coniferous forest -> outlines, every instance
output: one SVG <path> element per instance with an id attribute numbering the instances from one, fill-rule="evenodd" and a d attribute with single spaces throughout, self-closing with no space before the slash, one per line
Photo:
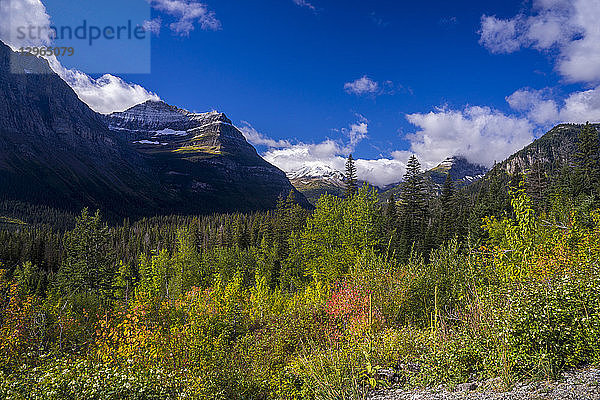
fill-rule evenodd
<path id="1" fill-rule="evenodd" d="M 578 127 L 577 151 L 569 162 L 534 160 L 526 169 L 509 171 L 500 163 L 480 181 L 460 188 L 449 177 L 441 188 L 433 188 L 416 157 L 410 157 L 402 185 L 396 195 L 382 196 L 370 186 L 358 186 L 353 158 L 346 162 L 347 186 L 344 197 L 322 195 L 312 211 L 298 205 L 293 192 L 280 198 L 274 211 L 200 216 L 163 216 L 134 220 L 104 219 L 102 210 L 64 211 L 12 201 L 0 203 L 0 398 L 110 399 L 194 398 L 203 399 L 363 399 L 375 388 L 463 383 L 471 379 L 499 378 L 506 385 L 525 379 L 555 378 L 562 370 L 600 362 L 600 155 L 597 128 L 587 125 Z"/>

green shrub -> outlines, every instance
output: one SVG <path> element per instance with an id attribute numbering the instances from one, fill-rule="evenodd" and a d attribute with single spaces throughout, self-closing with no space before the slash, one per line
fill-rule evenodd
<path id="1" fill-rule="evenodd" d="M 531 283 L 513 288 L 510 293 L 511 307 L 506 337 L 514 370 L 518 373 L 527 376 L 556 376 L 562 369 L 580 366 L 588 363 L 597 362 L 600 349 L 600 280 L 567 275 L 558 281 Z"/>
<path id="2" fill-rule="evenodd" d="M 188 382 L 185 374 L 169 372 L 159 369 L 122 368 L 103 364 L 97 364 L 86 361 L 55 360 L 50 363 L 33 369 L 25 368 L 11 375 L 0 374 L 0 397 L 7 400 L 18 399 L 42 399 L 46 400 L 59 399 L 101 400 L 108 399 L 176 399 L 188 397 L 190 393 L 187 387 Z"/>

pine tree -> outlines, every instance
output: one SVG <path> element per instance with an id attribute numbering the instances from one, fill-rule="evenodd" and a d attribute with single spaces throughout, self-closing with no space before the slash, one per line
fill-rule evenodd
<path id="1" fill-rule="evenodd" d="M 403 182 L 400 201 L 400 232 L 402 241 L 401 245 L 403 248 L 401 250 L 404 256 L 408 255 L 414 245 L 416 250 L 420 251 L 423 243 L 423 236 L 427 220 L 428 210 L 428 197 L 426 187 L 426 182 L 421 171 L 420 163 L 414 154 L 409 160 Z"/>
<path id="2" fill-rule="evenodd" d="M 346 185 L 346 197 L 349 197 L 353 195 L 357 192 L 357 173 L 355 163 L 352 154 L 350 154 L 346 162 L 346 171 L 345 175 Z"/>
<path id="3" fill-rule="evenodd" d="M 113 287 L 112 281 L 115 267 L 112 250 L 109 239 L 109 232 L 107 226 L 102 223 L 99 211 L 93 216 L 89 215 L 88 210 L 84 209 L 77 219 L 75 228 L 65 234 L 64 242 L 65 250 L 65 261 L 59 271 L 59 286 L 64 293 L 88 293 L 100 296 L 111 296 Z"/>
<path id="4" fill-rule="evenodd" d="M 517 165 L 514 171 L 511 175 L 510 178 L 510 182 L 509 187 L 515 189 L 515 190 L 519 188 L 521 183 L 524 179 L 524 175 L 520 165 Z"/>
<path id="5" fill-rule="evenodd" d="M 575 156 L 576 167 L 577 185 L 576 190 L 577 194 L 584 194 L 592 196 L 598 194 L 600 179 L 600 147 L 598 130 L 588 123 L 582 129 L 578 136 L 578 150 Z"/>
<path id="6" fill-rule="evenodd" d="M 388 246 L 390 250 L 397 248 L 397 235 L 398 223 L 397 206 L 395 197 L 393 192 L 388 199 L 385 210 L 384 219 L 384 226 L 388 239 Z"/>

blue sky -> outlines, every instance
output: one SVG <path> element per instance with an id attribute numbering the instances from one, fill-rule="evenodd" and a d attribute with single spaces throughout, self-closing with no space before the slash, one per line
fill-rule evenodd
<path id="1" fill-rule="evenodd" d="M 556 123 L 600 120 L 600 35 L 597 22 L 600 17 L 600 4 L 595 0 L 548 0 L 440 1 L 418 2 L 398 1 L 268 0 L 248 1 L 218 0 L 149 0 L 154 27 L 151 42 L 151 73 L 108 76 L 93 75 L 82 90 L 81 78 L 71 85 L 92 108 L 105 112 L 124 107 L 129 102 L 157 95 L 166 102 L 197 112 L 217 110 L 227 113 L 266 158 L 288 172 L 310 163 L 338 168 L 349 151 L 359 160 L 359 175 L 380 185 L 399 180 L 409 154 L 418 154 L 425 166 L 431 166 L 456 153 L 488 166 L 514 152 Z M 46 0 L 49 17 L 57 11 Z M 40 0 L 11 0 L 33 2 Z"/>
<path id="2" fill-rule="evenodd" d="M 516 55 L 495 56 L 479 45 L 477 32 L 482 14 L 489 13 L 510 16 L 520 9 L 520 1 L 399 2 L 395 1 L 315 1 L 316 11 L 295 5 L 291 0 L 274 0 L 253 2 L 228 1 L 208 2 L 222 23 L 220 31 L 195 30 L 187 37 L 175 36 L 164 30 L 152 43 L 152 74 L 148 76 L 129 76 L 125 77 L 157 93 L 167 102 L 198 111 L 216 109 L 225 112 L 236 121 L 248 121 L 259 131 L 279 139 L 296 139 L 307 142 L 340 137 L 339 130 L 356 121 L 359 113 L 369 120 L 369 140 L 362 141 L 356 149 L 357 156 L 370 158 L 409 147 L 403 140 L 403 134 L 416 130 L 405 118 L 407 113 L 427 112 L 438 106 L 462 107 L 467 104 L 484 104 L 507 110 L 506 96 L 523 86 L 543 87 L 556 84 L 559 79 L 544 55 L 532 51 Z M 344 84 L 366 76 L 382 85 L 386 80 L 394 83 L 382 94 L 351 95 L 344 90 Z"/>

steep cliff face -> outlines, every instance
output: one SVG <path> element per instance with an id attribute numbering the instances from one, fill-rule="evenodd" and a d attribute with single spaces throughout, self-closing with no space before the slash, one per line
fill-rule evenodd
<path id="1" fill-rule="evenodd" d="M 157 146 L 154 150 L 182 151 L 204 153 L 205 156 L 225 154 L 251 158 L 259 158 L 255 149 L 249 144 L 241 133 L 224 114 L 215 111 L 206 113 L 193 113 L 167 104 L 161 101 L 147 101 L 123 112 L 115 113 L 104 117 L 104 121 L 112 131 L 128 140 L 140 150 L 152 153 L 150 146 Z"/>
<path id="2" fill-rule="evenodd" d="M 72 210 L 84 207 L 97 208 L 114 217 L 182 213 L 204 213 L 263 210 L 273 208 L 279 196 L 288 194 L 293 188 L 285 174 L 262 159 L 225 115 L 217 113 L 195 114 L 158 102 L 148 102 L 121 113 L 105 116 L 97 114 L 81 101 L 69 86 L 51 70 L 44 59 L 14 53 L 0 41 L 0 200 L 14 200 Z M 301 204 L 308 205 L 304 197 L 296 194 Z"/>
<path id="3" fill-rule="evenodd" d="M 161 102 L 149 101 L 122 112 L 104 117 L 108 127 L 126 140 L 140 153 L 146 156 L 157 176 L 169 192 L 188 203 L 194 203 L 201 211 L 228 210 L 247 211 L 272 208 L 276 205 L 277 198 L 295 190 L 283 172 L 262 159 L 241 133 L 224 114 L 216 112 L 194 113 Z M 295 196 L 302 205 L 308 206 L 308 201 L 297 191 Z"/>
<path id="4" fill-rule="evenodd" d="M 584 125 L 574 124 L 561 124 L 552 129 L 544 135 L 496 166 L 505 170 L 511 174 L 517 171 L 527 171 L 534 162 L 540 162 L 545 165 L 548 170 L 557 168 L 561 165 L 572 163 L 574 155 L 577 151 L 577 137 Z M 593 127 L 599 130 L 600 124 L 594 124 Z"/>
<path id="5" fill-rule="evenodd" d="M 105 126 L 100 116 L 83 103 L 63 80 L 51 71 L 46 61 L 35 57 L 17 54 L 0 42 L 0 196 L 4 199 L 13 199 L 71 209 L 84 207 L 126 209 L 151 209 L 159 205 L 151 198 L 158 199 L 158 190 L 149 177 L 149 171 L 141 157 L 112 134 Z"/>

